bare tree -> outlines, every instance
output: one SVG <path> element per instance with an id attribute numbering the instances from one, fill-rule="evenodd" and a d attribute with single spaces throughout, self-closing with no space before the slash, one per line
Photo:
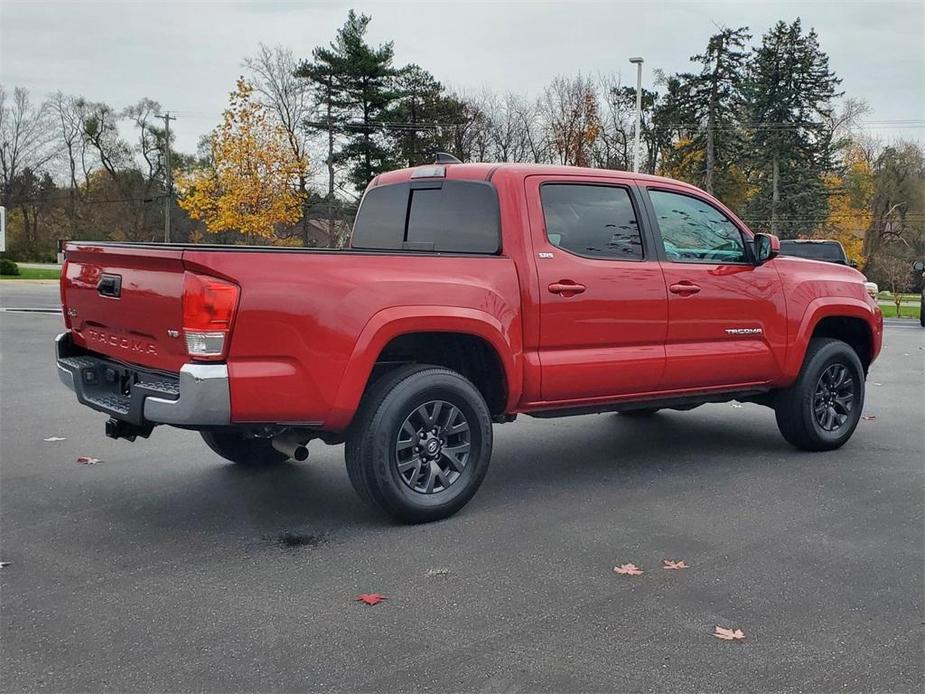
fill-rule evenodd
<path id="1" fill-rule="evenodd" d="M 0 85 L 0 200 L 7 204 L 12 180 L 27 167 L 34 172 L 40 170 L 55 156 L 58 143 L 55 132 L 51 124 L 52 112 L 48 102 L 44 102 L 36 106 L 32 104 L 27 90 L 17 86 L 11 94 Z"/>
<path id="2" fill-rule="evenodd" d="M 51 108 L 57 128 L 57 136 L 63 146 L 63 154 L 66 160 L 68 182 L 73 195 L 79 195 L 79 187 L 77 178 L 78 164 L 85 160 L 86 144 L 82 136 L 83 129 L 80 102 L 77 98 L 65 95 L 61 92 L 57 92 L 50 99 Z M 85 171 L 85 167 L 81 163 L 81 169 Z"/>
<path id="3" fill-rule="evenodd" d="M 263 102 L 271 111 L 284 132 L 294 157 L 303 164 L 298 174 L 296 184 L 303 205 L 301 226 L 304 246 L 309 244 L 308 185 L 309 166 L 308 147 L 308 136 L 303 124 L 310 119 L 313 109 L 310 86 L 307 81 L 296 75 L 299 63 L 290 49 L 280 45 L 271 48 L 261 43 L 256 56 L 245 59 L 244 66 L 250 71 L 254 87 Z"/>
<path id="4" fill-rule="evenodd" d="M 599 100 L 601 105 L 600 122 L 600 133 L 595 144 L 594 157 L 595 166 L 610 169 L 628 169 L 630 165 L 630 145 L 633 135 L 633 113 L 627 106 L 626 99 L 622 97 L 623 87 L 618 76 L 611 74 L 603 74 L 598 77 Z"/>
<path id="5" fill-rule="evenodd" d="M 877 261 L 878 268 L 886 280 L 894 302 L 897 318 L 901 317 L 901 308 L 904 293 L 912 290 L 912 264 L 908 258 L 891 255 L 881 255 Z"/>
<path id="6" fill-rule="evenodd" d="M 560 163 L 568 165 L 587 166 L 591 165 L 591 153 L 595 142 L 600 132 L 599 109 L 597 93 L 592 80 L 580 74 L 573 78 L 557 76 L 546 88 L 540 102 L 542 115 L 547 129 L 549 138 Z"/>

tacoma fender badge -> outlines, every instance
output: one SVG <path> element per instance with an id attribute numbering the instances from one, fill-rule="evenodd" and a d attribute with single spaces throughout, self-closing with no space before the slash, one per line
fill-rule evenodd
<path id="1" fill-rule="evenodd" d="M 172 338 L 178 338 L 179 336 L 179 332 L 178 330 L 168 329 L 167 331 L 167 335 Z"/>
<path id="2" fill-rule="evenodd" d="M 537 254 L 540 259 L 550 259 L 554 258 L 554 254 L 550 252 L 540 252 Z"/>
<path id="3" fill-rule="evenodd" d="M 759 335 L 763 334 L 763 328 L 729 328 L 724 331 L 730 335 Z"/>

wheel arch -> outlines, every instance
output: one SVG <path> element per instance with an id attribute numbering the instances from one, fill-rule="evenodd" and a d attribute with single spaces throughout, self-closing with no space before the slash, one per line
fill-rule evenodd
<path id="1" fill-rule="evenodd" d="M 519 399 L 522 386 L 522 351 L 519 335 L 507 330 L 495 316 L 479 310 L 459 307 L 407 306 L 386 309 L 373 316 L 361 332 L 347 366 L 343 380 L 325 427 L 338 432 L 348 426 L 366 390 L 373 381 L 396 366 L 408 363 L 425 363 L 445 366 L 466 375 L 481 392 L 493 415 L 500 415 L 513 409 Z"/>
<path id="2" fill-rule="evenodd" d="M 879 353 L 882 334 L 882 328 L 872 307 L 866 303 L 854 300 L 839 299 L 837 300 L 818 300 L 809 306 L 799 327 L 794 344 L 788 356 L 785 372 L 789 381 L 795 380 L 802 366 L 811 340 L 820 337 L 838 339 L 850 345 L 858 355 L 866 373 L 870 365 Z"/>

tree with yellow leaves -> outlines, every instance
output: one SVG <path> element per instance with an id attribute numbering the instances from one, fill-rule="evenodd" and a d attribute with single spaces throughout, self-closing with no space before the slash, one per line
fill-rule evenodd
<path id="1" fill-rule="evenodd" d="M 863 261 L 864 232 L 869 227 L 871 219 L 871 203 L 874 191 L 874 178 L 869 159 L 864 150 L 856 145 L 851 145 L 845 154 L 843 170 L 839 174 L 831 173 L 823 174 L 823 182 L 828 192 L 828 213 L 826 221 L 812 234 L 816 238 L 826 238 L 838 240 L 844 248 L 849 259 L 861 265 Z"/>
<path id="2" fill-rule="evenodd" d="M 238 231 L 248 240 L 254 238 L 272 238 L 276 225 L 296 223 L 301 215 L 302 197 L 295 185 L 300 175 L 305 175 L 308 168 L 307 157 L 294 154 L 281 127 L 273 123 L 264 106 L 253 98 L 253 88 L 243 77 L 238 79 L 236 90 L 230 94 L 229 107 L 224 113 L 224 122 L 209 138 L 211 165 L 196 169 L 188 175 L 179 177 L 177 184 L 180 192 L 179 205 L 193 218 L 204 222 L 209 233 Z"/>

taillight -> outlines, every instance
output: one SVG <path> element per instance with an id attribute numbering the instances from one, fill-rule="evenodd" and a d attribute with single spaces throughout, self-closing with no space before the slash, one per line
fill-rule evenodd
<path id="1" fill-rule="evenodd" d="M 224 358 L 227 348 L 228 338 L 236 309 L 239 293 L 238 285 L 212 277 L 186 272 L 184 276 L 184 284 L 182 301 L 183 317 L 183 329 L 188 353 L 191 358 L 202 360 L 219 360 Z"/>

